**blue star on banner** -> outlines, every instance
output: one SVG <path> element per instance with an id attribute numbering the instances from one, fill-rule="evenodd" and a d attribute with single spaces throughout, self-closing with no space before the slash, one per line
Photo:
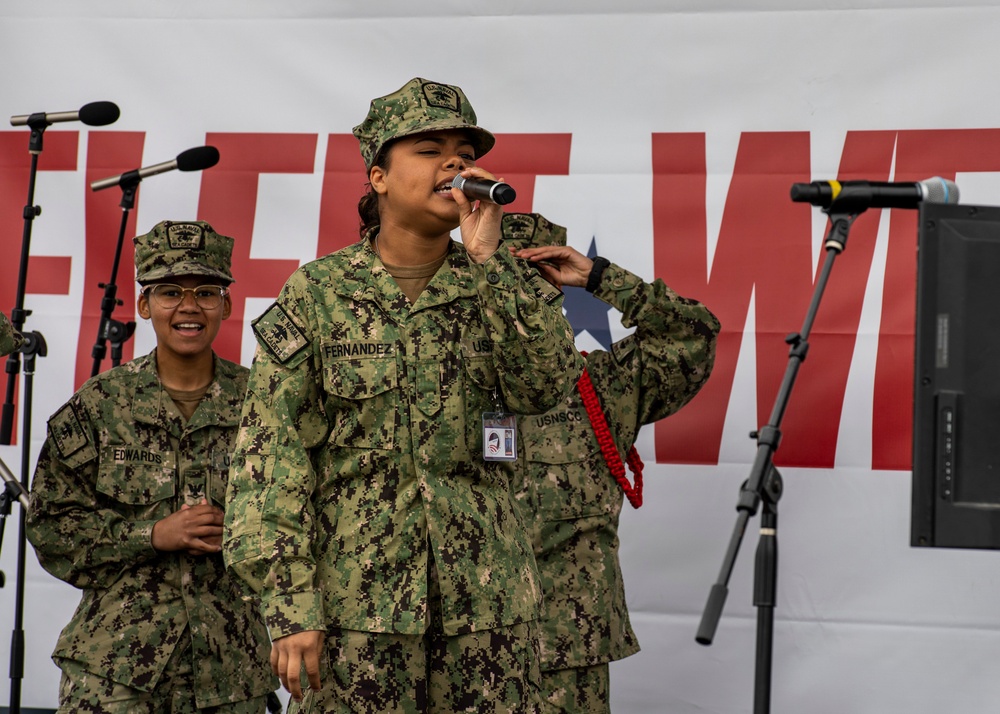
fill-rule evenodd
<path id="1" fill-rule="evenodd" d="M 574 338 L 585 331 L 606 350 L 610 349 L 612 339 L 608 316 L 609 306 L 589 293 L 584 288 L 572 287 L 564 287 L 565 296 L 563 304 L 566 316 L 574 331 Z M 597 256 L 596 243 L 596 238 L 593 237 L 586 256 L 592 259 Z"/>

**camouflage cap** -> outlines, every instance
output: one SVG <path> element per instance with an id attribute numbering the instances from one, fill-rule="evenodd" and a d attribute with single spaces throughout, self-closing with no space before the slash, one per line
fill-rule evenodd
<path id="1" fill-rule="evenodd" d="M 23 343 L 23 337 L 16 331 L 6 315 L 0 312 L 0 357 L 5 356 L 19 349 Z"/>
<path id="2" fill-rule="evenodd" d="M 389 141 L 411 135 L 439 130 L 460 129 L 468 130 L 478 160 L 495 145 L 495 138 L 492 133 L 478 126 L 476 114 L 464 93 L 459 87 L 430 81 L 415 77 L 398 90 L 388 95 L 372 100 L 368 114 L 363 122 L 352 130 L 359 141 L 362 155 L 367 169 L 371 169 L 381 150 Z"/>
<path id="3" fill-rule="evenodd" d="M 567 229 L 551 222 L 538 213 L 506 213 L 502 219 L 502 233 L 504 244 L 519 249 L 551 245 L 565 246 L 567 242 Z"/>
<path id="4" fill-rule="evenodd" d="M 136 276 L 136 281 L 143 284 L 167 278 L 189 275 L 213 277 L 228 283 L 234 282 L 231 272 L 231 259 L 234 239 L 217 233 L 209 224 L 203 221 L 189 221 L 185 222 L 161 221 L 147 233 L 134 237 Z"/>

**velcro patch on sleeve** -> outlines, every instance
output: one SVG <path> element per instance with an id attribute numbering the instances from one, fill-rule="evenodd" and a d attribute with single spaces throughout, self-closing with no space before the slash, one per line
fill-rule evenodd
<path id="1" fill-rule="evenodd" d="M 278 303 L 274 303 L 265 313 L 252 322 L 252 326 L 260 344 L 268 350 L 277 362 L 287 366 L 297 356 L 309 347 L 310 341 L 303 331 L 291 318 Z"/>
<path id="2" fill-rule="evenodd" d="M 623 364 L 630 356 L 634 351 L 636 347 L 636 339 L 634 333 L 612 344 L 611 351 L 617 364 Z"/>
<path id="3" fill-rule="evenodd" d="M 541 300 L 547 304 L 551 304 L 557 300 L 562 296 L 562 291 L 557 288 L 550 283 L 543 277 L 539 273 L 535 272 L 528 281 L 537 299 Z"/>
<path id="4" fill-rule="evenodd" d="M 49 419 L 48 425 L 51 436 L 62 458 L 66 459 L 89 444 L 89 439 L 72 404 L 67 403 Z"/>

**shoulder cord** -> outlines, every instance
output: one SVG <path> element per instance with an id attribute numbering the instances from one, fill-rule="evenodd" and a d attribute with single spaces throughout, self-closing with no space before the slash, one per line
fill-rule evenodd
<path id="1" fill-rule="evenodd" d="M 634 476 L 634 486 L 629 483 L 622 461 L 609 428 L 598 397 L 585 367 L 576 385 L 583 402 L 606 463 L 618 483 L 632 506 L 637 509 L 642 505 L 643 481 L 642 477 L 643 463 L 634 445 L 628 450 L 626 457 L 628 465 Z"/>

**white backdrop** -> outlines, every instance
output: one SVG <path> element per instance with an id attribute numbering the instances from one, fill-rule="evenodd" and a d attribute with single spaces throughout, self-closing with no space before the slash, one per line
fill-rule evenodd
<path id="1" fill-rule="evenodd" d="M 184 149 L 210 142 L 221 147 L 223 161 L 205 174 L 170 173 L 144 180 L 131 229 L 143 232 L 160 219 L 205 217 L 244 245 L 243 316 L 228 347 L 246 364 L 252 355 L 248 319 L 261 311 L 288 271 L 337 241 L 354 240 L 336 227 L 353 223 L 354 156 L 338 164 L 337 152 L 373 97 L 391 92 L 415 75 L 462 86 L 484 125 L 502 137 L 494 156 L 523 197 L 518 205 L 568 227 L 571 245 L 590 248 L 646 277 L 663 277 L 718 310 L 726 331 L 717 374 L 691 407 L 672 420 L 693 446 L 678 454 L 679 432 L 644 429 L 639 446 L 646 463 L 646 506 L 623 514 L 623 556 L 632 618 L 644 651 L 612 667 L 613 711 L 624 713 L 726 714 L 752 711 L 755 626 L 751 587 L 755 528 L 748 531 L 713 646 L 693 641 L 703 606 L 730 538 L 738 490 L 755 452 L 746 434 L 767 418 L 784 365 L 784 334 L 800 329 L 811 272 L 820 258 L 823 217 L 816 209 L 788 204 L 788 184 L 852 173 L 879 181 L 951 172 L 968 203 L 1000 204 L 995 74 L 1000 8 L 989 2 L 802 0 L 651 0 L 495 2 L 328 2 L 63 0 L 0 7 L 0 59 L 5 67 L 0 116 L 75 109 L 97 99 L 117 102 L 123 116 L 110 128 L 58 125 L 47 130 L 35 200 L 44 210 L 33 226 L 29 328 L 45 334 L 49 355 L 38 360 L 31 445 L 33 465 L 49 414 L 68 398 L 89 362 L 93 314 L 120 216 L 118 188 L 92 195 L 88 181 L 170 159 Z M 996 552 L 910 549 L 908 436 L 912 355 L 895 348 L 912 339 L 913 212 L 860 218 L 849 246 L 831 314 L 849 314 L 843 377 L 823 399 L 817 376 L 789 412 L 779 536 L 781 553 L 774 649 L 773 712 L 995 712 L 1000 706 L 1000 682 L 993 672 L 1000 649 L 1000 571 Z M 28 552 L 24 706 L 55 707 L 58 674 L 48 655 L 77 602 L 77 592 L 45 574 Z M 12 307 L 26 186 L 27 129 L 0 130 L 0 310 Z M 17 518 L 11 518 L 0 561 L 8 582 L 0 594 L 0 664 L 13 620 Z M 136 354 L 153 348 L 152 329 L 140 323 L 133 343 Z M 120 275 L 127 319 L 131 297 L 129 256 Z M 0 456 L 18 474 L 21 449 L 9 445 Z M 819 343 L 803 366 L 803 382 L 823 357 Z M 653 169 L 683 154 L 695 168 Z M 582 331 L 577 344 L 593 350 L 602 339 Z M 2 679 L 0 705 L 8 700 L 9 681 Z M 613 338 L 626 332 L 612 319 Z"/>

